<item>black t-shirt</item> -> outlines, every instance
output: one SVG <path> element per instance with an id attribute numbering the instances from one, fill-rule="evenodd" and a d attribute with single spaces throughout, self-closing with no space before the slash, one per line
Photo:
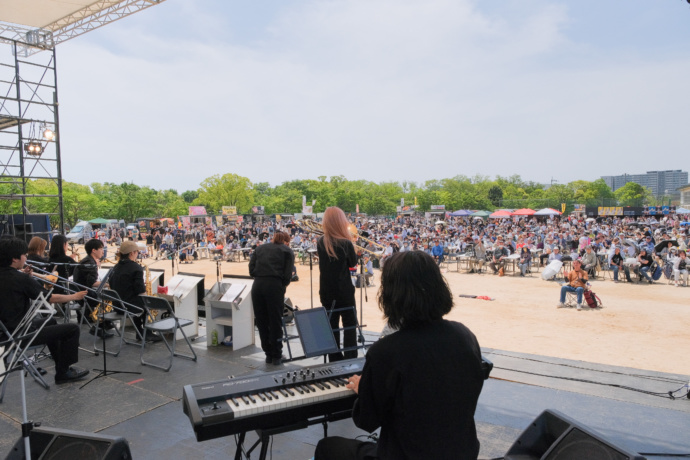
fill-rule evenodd
<path id="1" fill-rule="evenodd" d="M 369 349 L 359 385 L 359 396 L 353 412 L 353 420 L 358 427 L 371 432 L 381 426 L 378 453 L 381 459 L 423 459 L 448 460 L 476 459 L 479 451 L 474 415 L 484 379 L 481 364 L 481 351 L 475 336 L 468 328 L 458 322 L 439 320 L 417 327 L 401 330 L 379 340 Z"/>
<path id="2" fill-rule="evenodd" d="M 2 301 L 0 308 L 0 319 L 10 332 L 13 332 L 30 307 L 32 300 L 37 298 L 43 292 L 45 296 L 49 292 L 42 288 L 40 283 L 30 276 L 11 267 L 0 267 L 0 298 Z"/>

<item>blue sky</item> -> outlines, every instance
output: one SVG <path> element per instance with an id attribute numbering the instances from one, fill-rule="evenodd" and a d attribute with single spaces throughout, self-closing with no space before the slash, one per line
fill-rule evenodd
<path id="1" fill-rule="evenodd" d="M 322 1 L 223 1 L 171 0 L 59 45 L 58 60 L 63 176 L 79 183 L 131 181 L 156 188 L 195 189 L 205 177 L 230 172 L 275 185 L 287 180 L 342 175 L 350 179 L 423 182 L 458 175 L 518 175 L 536 182 L 594 180 L 600 176 L 660 169 L 688 169 L 686 115 L 690 102 L 686 76 L 690 73 L 690 6 L 684 0 L 638 0 L 622 2 L 526 0 L 522 1 L 412 0 Z"/>

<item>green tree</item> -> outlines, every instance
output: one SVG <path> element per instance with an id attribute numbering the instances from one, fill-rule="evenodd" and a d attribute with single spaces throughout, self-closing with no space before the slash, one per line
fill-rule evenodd
<path id="1" fill-rule="evenodd" d="M 185 203 L 191 204 L 194 200 L 198 198 L 199 194 L 198 191 L 194 190 L 190 190 L 183 192 L 181 196 Z"/>
<path id="2" fill-rule="evenodd" d="M 634 182 L 628 182 L 622 187 L 615 191 L 614 194 L 619 203 L 620 206 L 642 206 L 649 201 L 652 196 L 651 190 Z"/>
<path id="3" fill-rule="evenodd" d="M 247 178 L 236 174 L 228 173 L 223 175 L 215 175 L 205 179 L 200 185 L 199 191 L 199 195 L 195 202 L 207 206 L 207 212 L 220 212 L 223 206 L 236 206 L 239 213 L 247 212 L 253 203 L 253 195 L 252 182 Z"/>
<path id="4" fill-rule="evenodd" d="M 503 199 L 503 191 L 500 186 L 495 185 L 488 189 L 487 195 L 489 200 L 493 206 L 498 207 Z"/>

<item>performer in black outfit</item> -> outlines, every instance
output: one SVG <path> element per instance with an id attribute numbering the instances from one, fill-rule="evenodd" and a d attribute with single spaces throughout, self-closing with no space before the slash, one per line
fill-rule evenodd
<path id="1" fill-rule="evenodd" d="M 321 304 L 329 310 L 334 308 L 334 300 L 336 309 L 355 306 L 355 288 L 351 279 L 350 268 L 357 265 L 357 257 L 351 240 L 352 236 L 348 228 L 349 223 L 343 211 L 336 207 L 328 207 L 325 212 L 322 223 L 324 234 L 317 242 L 317 251 L 319 260 L 320 278 L 320 288 L 319 292 Z M 343 344 L 344 348 L 353 348 L 357 346 L 356 329 L 356 313 L 354 308 L 331 313 L 330 322 L 337 344 L 340 344 L 339 324 L 341 316 L 344 332 Z M 340 353 L 329 354 L 329 362 L 357 357 L 357 350 L 353 349 Z"/>
<path id="2" fill-rule="evenodd" d="M 66 254 L 68 246 L 67 238 L 63 235 L 55 235 L 52 239 L 49 254 L 49 262 L 56 264 L 51 266 L 50 271 L 57 271 L 59 277 L 63 280 L 65 280 L 72 276 L 74 266 L 71 264 L 76 264 L 77 262 L 74 257 L 71 257 Z M 54 287 L 54 293 L 64 293 L 63 289 L 59 287 Z"/>
<path id="3" fill-rule="evenodd" d="M 0 298 L 2 302 L 0 306 L 0 319 L 8 330 L 12 333 L 16 328 L 31 306 L 31 301 L 36 299 L 42 292 L 45 296 L 48 292 L 34 279 L 30 275 L 30 268 L 24 269 L 28 248 L 25 242 L 16 238 L 1 238 L 0 243 Z M 33 344 L 44 344 L 48 346 L 56 367 L 55 383 L 59 384 L 79 379 L 87 375 L 90 371 L 70 366 L 78 361 L 78 350 L 80 333 L 79 326 L 75 324 L 59 324 L 51 318 L 34 340 Z M 63 303 L 84 298 L 86 290 L 69 295 L 53 294 L 46 300 L 51 303 Z M 44 320 L 37 317 L 34 321 L 34 329 L 38 328 Z M 0 331 L 0 339 L 7 339 Z"/>
<path id="4" fill-rule="evenodd" d="M 434 259 L 421 251 L 394 253 L 383 267 L 379 297 L 379 305 L 390 326 L 400 330 L 384 337 L 372 345 L 367 353 L 362 375 L 350 377 L 348 386 L 359 394 L 353 410 L 353 420 L 358 427 L 371 432 L 381 427 L 378 444 L 337 437 L 323 438 L 316 447 L 315 460 L 368 459 L 420 459 L 449 460 L 476 459 L 479 451 L 474 415 L 483 382 L 480 347 L 473 333 L 461 323 L 442 319 L 453 307 L 452 294 Z"/>
<path id="5" fill-rule="evenodd" d="M 138 244 L 132 241 L 126 241 L 121 244 L 119 251 L 119 259 L 112 272 L 109 279 L 109 284 L 112 289 L 117 292 L 120 298 L 125 302 L 139 307 L 143 310 L 143 301 L 139 295 L 146 292 L 143 269 L 136 261 L 138 254 Z M 132 321 L 135 328 L 143 335 L 143 328 L 144 316 L 143 313 L 133 317 Z M 125 308 L 130 309 L 125 304 Z"/>
<path id="6" fill-rule="evenodd" d="M 277 231 L 271 243 L 266 243 L 258 246 L 252 255 L 249 264 L 249 273 L 254 279 L 251 294 L 256 324 L 259 330 L 262 348 L 266 356 L 266 363 L 277 365 L 282 364 L 282 339 L 283 335 L 282 326 L 282 320 L 286 287 L 290 284 L 295 255 L 289 247 L 290 239 L 289 234 Z"/>
<path id="7" fill-rule="evenodd" d="M 87 256 L 81 260 L 74 270 L 73 277 L 74 282 L 82 286 L 87 286 L 90 298 L 84 300 L 89 307 L 85 310 L 85 314 L 90 314 L 99 302 L 94 299 L 96 295 L 95 291 L 100 285 L 98 270 L 104 251 L 104 243 L 97 239 L 89 239 L 84 246 Z M 98 334 L 104 334 L 108 337 L 112 337 L 113 333 L 103 331 L 114 328 L 114 324 L 107 320 L 103 326 L 98 329 Z M 93 335 L 96 333 L 96 329 L 94 325 L 89 332 Z"/>

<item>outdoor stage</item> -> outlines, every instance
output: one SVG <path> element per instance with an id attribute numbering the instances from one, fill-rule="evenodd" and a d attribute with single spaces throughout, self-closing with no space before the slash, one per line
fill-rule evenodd
<path id="1" fill-rule="evenodd" d="M 494 362 L 494 369 L 482 392 L 475 417 L 481 444 L 480 458 L 502 457 L 523 430 L 545 409 L 555 409 L 630 451 L 660 453 L 690 453 L 687 429 L 690 424 L 690 400 L 664 398 L 622 388 L 626 387 L 664 394 L 687 383 L 687 377 L 676 375 L 483 348 L 483 355 Z M 264 356 L 259 347 L 251 346 L 236 352 L 222 346 L 206 348 L 205 339 L 193 342 L 199 357 L 197 362 L 176 358 L 169 373 L 139 365 L 139 347 L 126 346 L 119 357 L 108 357 L 108 370 L 142 371 L 141 375 L 120 374 L 97 380 L 80 390 L 81 382 L 55 386 L 53 382 L 54 370 L 50 359 L 39 364 L 48 370 L 50 389 L 45 390 L 28 377 L 26 383 L 29 418 L 46 426 L 123 436 L 129 441 L 134 459 L 233 458 L 236 443 L 233 436 L 197 443 L 189 419 L 183 414 L 181 399 L 183 385 L 220 379 L 224 377 L 297 368 L 322 362 L 316 358 L 277 366 L 264 364 Z M 4 458 L 20 435 L 21 404 L 18 373 L 13 373 L 9 380 L 5 400 L 0 406 L 0 453 Z M 319 424 L 310 428 L 274 436 L 271 451 L 274 459 L 310 459 L 323 431 Z M 329 434 L 353 437 L 365 434 L 348 420 L 330 424 Z M 80 367 L 101 368 L 103 359 L 80 351 Z M 93 338 L 83 326 L 82 346 L 93 346 Z M 251 445 L 258 437 L 248 432 L 246 446 Z M 152 346 L 163 355 L 164 345 L 158 342 Z M 377 334 L 367 333 L 367 340 L 376 340 Z M 293 348 L 293 354 L 298 355 L 300 350 L 297 343 Z M 251 454 L 258 459 L 258 450 Z"/>

